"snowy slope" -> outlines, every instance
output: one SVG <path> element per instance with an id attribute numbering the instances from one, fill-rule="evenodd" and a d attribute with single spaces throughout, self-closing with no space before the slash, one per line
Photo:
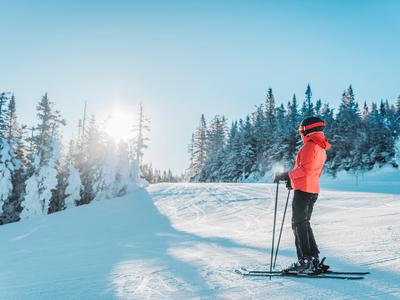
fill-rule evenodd
<path id="1" fill-rule="evenodd" d="M 329 175 L 324 174 L 321 179 L 321 185 L 327 188 L 337 190 L 373 192 L 396 194 L 400 194 L 400 169 L 389 166 L 385 166 L 381 168 L 376 168 L 370 171 L 358 174 L 358 175 L 348 173 L 344 171 L 339 172 L 335 178 Z"/>
<path id="2" fill-rule="evenodd" d="M 0 227 L 1 258 L 0 263 L 0 299 L 230 299 L 291 299 L 295 297 L 302 299 L 336 298 L 341 299 L 400 299 L 400 195 L 323 191 L 316 205 L 313 222 L 316 236 L 323 254 L 329 257 L 329 261 L 336 269 L 369 270 L 373 273 L 362 282 L 348 282 L 329 280 L 297 279 L 256 279 L 242 278 L 233 272 L 233 268 L 244 265 L 251 267 L 265 267 L 268 261 L 272 223 L 274 184 L 160 184 L 151 186 L 147 190 L 137 190 L 123 197 L 70 209 L 61 213 Z M 293 241 L 288 221 L 284 230 L 281 255 L 278 260 L 278 264 L 284 265 L 294 260 Z M 279 208 L 280 215 L 283 208 L 286 191 L 282 187 Z"/>

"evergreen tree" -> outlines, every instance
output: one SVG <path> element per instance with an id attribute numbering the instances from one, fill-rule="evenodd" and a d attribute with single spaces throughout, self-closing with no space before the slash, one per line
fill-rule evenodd
<path id="1" fill-rule="evenodd" d="M 400 144 L 399 139 L 400 126 L 399 118 L 400 96 L 395 105 L 390 105 L 388 100 L 382 101 L 378 107 L 374 102 L 370 111 L 365 102 L 361 113 L 351 85 L 343 94 L 340 106 L 336 115 L 327 102 L 323 106 L 320 99 L 313 107 L 311 89 L 308 85 L 306 92 L 306 97 L 300 113 L 295 95 L 288 103 L 286 111 L 282 105 L 276 108 L 272 89 L 268 89 L 265 105 L 257 107 L 256 111 L 246 117 L 245 121 L 232 122 L 225 146 L 216 148 L 206 148 L 207 157 L 200 166 L 196 180 L 203 181 L 238 181 L 259 178 L 272 168 L 274 163 L 279 161 L 289 168 L 293 165 L 297 151 L 301 145 L 301 141 L 298 129 L 302 117 L 316 113 L 325 121 L 325 136 L 331 141 L 332 147 L 327 153 L 326 170 L 334 175 L 341 170 L 350 171 L 356 173 L 372 168 L 376 165 L 390 164 L 395 167 L 399 167 L 396 158 L 396 145 Z M 201 135 L 201 125 L 192 137 L 192 142 L 189 148 L 191 155 L 191 170 L 194 167 L 196 143 Z M 211 137 L 209 129 L 207 138 L 202 138 L 210 145 Z"/>
<path id="2" fill-rule="evenodd" d="M 335 127 L 333 129 L 332 145 L 335 145 L 335 155 L 332 162 L 331 169 L 335 172 L 341 169 L 343 169 L 347 171 L 360 169 L 362 165 L 361 161 L 360 150 L 361 145 L 360 132 L 359 130 L 361 122 L 360 112 L 359 111 L 357 101 L 356 103 L 353 90 L 350 84 L 348 89 L 342 93 L 342 99 L 336 119 Z"/>
<path id="3" fill-rule="evenodd" d="M 336 122 L 334 118 L 334 109 L 331 108 L 329 104 L 330 103 L 325 103 L 321 111 L 321 118 L 324 120 L 325 124 L 324 134 L 328 140 L 331 140 L 333 136 L 333 130 L 335 127 Z"/>
<path id="4" fill-rule="evenodd" d="M 206 149 L 206 157 L 210 157 L 225 146 L 226 138 L 226 121 L 225 117 L 217 115 L 216 115 L 213 120 L 212 120 L 208 129 L 206 138 L 207 142 Z"/>
<path id="5" fill-rule="evenodd" d="M 188 147 L 188 151 L 190 158 L 190 164 L 188 170 L 187 170 L 189 175 L 189 179 L 196 175 L 192 173 L 194 169 L 194 149 L 194 134 L 192 134 L 191 139 L 191 141 Z M 152 182 L 152 179 L 151 181 L 148 182 Z M 146 178 L 146 176 L 143 177 Z"/>
<path id="6" fill-rule="evenodd" d="M 61 162 L 62 158 L 60 153 L 59 156 L 60 158 L 55 160 L 55 168 L 57 171 L 56 180 L 57 178 L 57 183 L 55 188 L 51 190 L 52 195 L 49 206 L 48 212 L 49 214 L 61 211 L 65 209 L 65 203 L 66 193 L 68 174 L 68 169 L 67 165 L 63 162 Z"/>
<path id="7" fill-rule="evenodd" d="M 13 94 L 10 99 L 6 113 L 5 118 L 5 125 L 6 131 L 5 136 L 8 142 L 11 146 L 14 152 L 19 163 L 18 169 L 23 172 L 26 167 L 28 163 L 27 158 L 27 150 L 25 141 L 26 139 L 25 135 L 24 130 L 27 126 L 20 126 L 17 119 L 16 108 L 16 100 L 14 94 Z"/>
<path id="8" fill-rule="evenodd" d="M 206 159 L 202 168 L 202 172 L 200 174 L 199 180 L 204 181 L 218 181 L 220 177 L 220 170 L 222 166 L 222 161 L 218 158 L 222 158 L 223 149 L 224 149 L 226 141 L 226 118 L 217 115 L 211 122 L 209 127 L 207 131 L 206 142 Z"/>
<path id="9" fill-rule="evenodd" d="M 116 174 L 114 188 L 113 195 L 117 197 L 124 195 L 128 190 L 129 185 L 130 181 L 130 172 L 129 151 L 128 144 L 122 141 L 118 145 L 117 153 L 117 157 Z"/>
<path id="10" fill-rule="evenodd" d="M 9 202 L 9 198 L 12 196 L 13 188 L 12 181 L 13 175 L 15 171 L 15 156 L 10 145 L 8 143 L 5 138 L 0 135 L 0 215 L 3 215 L 3 206 Z M 4 223 L 4 221 L 1 222 Z"/>
<path id="11" fill-rule="evenodd" d="M 23 134 L 23 129 L 18 125 L 16 111 L 16 103 L 14 95 L 9 98 L 8 107 L 6 104 L 4 98 L 2 104 L 3 130 L 0 134 L 4 140 L 3 140 L 1 148 L 3 149 L 3 153 L 0 164 L 2 164 L 3 174 L 3 181 L 5 180 L 4 171 L 9 170 L 11 177 L 11 184 L 12 190 L 7 199 L 2 196 L 4 202 L 0 209 L 3 212 L 0 219 L 0 223 L 8 223 L 18 221 L 21 208 L 20 204 L 23 196 L 24 188 L 26 162 L 25 153 L 25 148 Z M 3 192 L 7 192 L 7 188 L 3 185 L 0 184 L 3 188 Z"/>
<path id="12" fill-rule="evenodd" d="M 71 164 L 69 165 L 68 166 L 68 176 L 66 181 L 65 196 L 66 196 L 64 200 L 64 208 L 67 209 L 76 206 L 80 202 L 82 190 L 83 188 L 81 180 L 79 171 Z"/>
<path id="13" fill-rule="evenodd" d="M 297 99 L 294 93 L 292 100 L 292 102 L 288 101 L 286 120 L 287 118 L 287 125 L 288 131 L 283 142 L 284 146 L 284 154 L 287 167 L 288 168 L 292 166 L 298 149 L 300 145 L 300 138 L 298 130 L 300 123 L 300 119 L 301 117 L 299 113 Z"/>
<path id="14" fill-rule="evenodd" d="M 286 111 L 282 103 L 277 110 L 277 130 L 276 139 L 274 143 L 275 153 L 273 157 L 274 161 L 282 163 L 286 154 L 287 149 L 286 145 L 287 141 L 287 137 L 291 129 L 288 125 L 286 115 Z"/>
<path id="15" fill-rule="evenodd" d="M 101 179 L 101 167 L 103 156 L 103 136 L 97 125 L 96 119 L 93 115 L 89 121 L 89 123 L 84 133 L 84 137 L 81 142 L 82 146 L 78 147 L 82 151 L 78 155 L 77 168 L 80 174 L 83 187 L 82 192 L 81 199 L 78 204 L 78 205 L 91 203 L 90 202 L 96 197 Z"/>
<path id="16" fill-rule="evenodd" d="M 150 121 L 145 115 L 143 110 L 143 106 L 140 102 L 139 108 L 138 121 L 138 123 L 134 129 L 134 131 L 136 135 L 134 139 L 132 141 L 132 153 L 133 159 L 137 160 L 139 164 L 141 164 L 143 159 L 144 151 L 148 146 L 146 144 L 149 139 L 150 138 L 146 137 L 146 132 L 150 132 L 150 127 L 149 125 Z"/>
<path id="17" fill-rule="evenodd" d="M 271 88 L 269 88 L 267 94 L 265 105 L 265 123 L 264 132 L 265 136 L 264 137 L 264 162 L 266 166 L 271 166 L 274 160 L 275 150 L 274 144 L 276 143 L 277 137 L 277 122 L 276 117 L 275 98 Z M 248 149 L 252 152 L 253 150 Z"/>
<path id="18" fill-rule="evenodd" d="M 254 129 L 255 147 L 255 154 L 256 158 L 255 165 L 257 170 L 260 175 L 262 175 L 266 172 L 265 163 L 265 151 L 266 147 L 265 143 L 266 133 L 265 131 L 266 127 L 266 117 L 263 111 L 263 106 L 261 105 L 257 107 L 257 110 L 253 113 L 252 120 Z M 237 122 L 236 125 L 237 128 Z M 232 136 L 232 131 L 231 134 Z"/>
<path id="19" fill-rule="evenodd" d="M 6 126 L 7 105 L 9 101 L 9 94 L 11 93 L 1 92 L 0 93 L 0 133 L 3 138 L 6 134 L 7 129 Z"/>
<path id="20" fill-rule="evenodd" d="M 115 183 L 117 175 L 117 167 L 118 161 L 116 155 L 116 148 L 114 143 L 110 140 L 106 140 L 103 146 L 104 152 L 101 153 L 100 166 L 98 170 L 98 175 L 97 179 L 94 184 L 95 189 L 96 191 L 95 200 L 101 200 L 110 198 L 114 195 L 114 191 Z"/>
<path id="21" fill-rule="evenodd" d="M 229 182 L 234 181 L 238 181 L 242 177 L 241 173 L 243 169 L 243 163 L 241 159 L 241 155 L 242 147 L 240 135 L 238 128 L 238 124 L 235 120 L 232 124 L 229 135 L 226 148 L 225 157 L 222 161 L 223 163 L 221 170 L 221 181 Z"/>
<path id="22" fill-rule="evenodd" d="M 240 139 L 242 147 L 240 153 L 242 165 L 241 180 L 247 179 L 256 169 L 255 163 L 256 159 L 256 141 L 253 134 L 253 125 L 252 127 L 250 116 L 248 115 L 245 122 L 240 122 L 239 127 L 240 125 Z"/>
<path id="23" fill-rule="evenodd" d="M 21 218 L 29 218 L 41 214 L 47 214 L 49 210 L 50 204 L 54 195 L 53 190 L 56 189 L 58 182 L 59 162 L 60 154 L 59 150 L 60 146 L 58 140 L 59 136 L 58 129 L 60 125 L 65 125 L 65 121 L 61 117 L 59 111 L 53 109 L 53 104 L 49 99 L 46 93 L 39 102 L 37 106 L 37 114 L 39 121 L 37 127 L 38 131 L 38 135 L 33 138 L 35 152 L 33 159 L 31 175 L 27 180 L 24 201 L 22 202 L 23 210 L 21 214 Z"/>
<path id="24" fill-rule="evenodd" d="M 308 83 L 305 93 L 305 99 L 303 103 L 302 110 L 302 118 L 304 119 L 306 117 L 314 116 L 314 108 L 312 100 L 312 93 L 310 85 Z"/>
<path id="25" fill-rule="evenodd" d="M 61 125 L 65 127 L 66 123 L 65 121 L 61 116 L 59 110 L 53 110 L 53 102 L 50 101 L 46 93 L 39 102 L 37 106 L 37 117 L 39 118 L 39 122 L 37 126 L 38 135 L 34 139 L 34 143 L 36 147 L 37 154 L 40 159 L 40 166 L 48 165 L 47 164 L 51 154 L 53 153 L 52 149 L 54 142 L 58 135 L 58 130 Z"/>
<path id="26" fill-rule="evenodd" d="M 56 163 L 59 158 L 59 151 L 58 144 L 55 140 L 52 145 L 50 145 L 51 152 L 46 154 L 46 163 L 42 165 L 42 161 L 39 155 L 35 155 L 34 158 L 33 166 L 35 170 L 32 176 L 29 177 L 26 182 L 25 196 L 22 205 L 23 209 L 21 213 L 21 219 L 31 218 L 37 215 L 48 214 L 50 205 L 53 196 L 53 192 L 57 187 L 58 181 L 57 177 L 58 173 Z"/>
<path id="27" fill-rule="evenodd" d="M 142 164 L 141 169 L 141 173 L 143 177 L 147 182 L 152 183 L 150 184 L 157 183 L 154 180 L 154 172 L 151 164 Z"/>
<path id="28" fill-rule="evenodd" d="M 399 119 L 400 116 L 400 94 L 397 99 L 396 108 L 396 112 Z"/>
<path id="29" fill-rule="evenodd" d="M 316 116 L 320 116 L 321 115 L 322 103 L 321 99 L 319 99 L 316 101 L 315 108 L 315 114 Z"/>
<path id="30" fill-rule="evenodd" d="M 365 156 L 363 161 L 365 166 L 371 170 L 374 165 L 379 151 L 377 148 L 378 143 L 383 142 L 379 139 L 381 139 L 380 128 L 377 127 L 382 124 L 382 120 L 379 113 L 376 103 L 372 103 L 371 111 L 369 115 L 365 118 L 366 138 L 364 142 L 364 150 L 367 151 L 367 155 Z"/>
<path id="31" fill-rule="evenodd" d="M 368 117 L 369 113 L 369 109 L 367 104 L 365 100 L 361 114 L 362 121 L 363 120 L 364 120 Z"/>
<path id="32" fill-rule="evenodd" d="M 206 159 L 207 137 L 207 128 L 206 121 L 204 115 L 202 115 L 200 120 L 200 124 L 196 131 L 194 135 L 193 146 L 193 156 L 192 158 L 193 164 L 191 172 L 192 176 L 191 180 L 195 181 L 200 174 L 202 168 Z"/>

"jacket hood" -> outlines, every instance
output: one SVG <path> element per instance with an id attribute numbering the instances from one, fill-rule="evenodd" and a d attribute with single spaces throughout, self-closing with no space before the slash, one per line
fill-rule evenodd
<path id="1" fill-rule="evenodd" d="M 322 148 L 326 150 L 330 149 L 331 145 L 330 144 L 325 137 L 323 132 L 321 131 L 317 131 L 319 132 L 313 132 L 305 136 L 302 136 L 303 143 L 305 143 L 311 141 L 317 144 Z"/>

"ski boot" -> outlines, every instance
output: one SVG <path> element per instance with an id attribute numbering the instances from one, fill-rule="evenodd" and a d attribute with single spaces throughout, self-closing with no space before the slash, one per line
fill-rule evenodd
<path id="1" fill-rule="evenodd" d="M 283 270 L 283 273 L 296 273 L 312 275 L 316 275 L 321 273 L 321 270 L 316 267 L 317 265 L 318 267 L 319 262 L 318 258 L 312 257 L 305 257 L 294 263 L 287 268 Z"/>

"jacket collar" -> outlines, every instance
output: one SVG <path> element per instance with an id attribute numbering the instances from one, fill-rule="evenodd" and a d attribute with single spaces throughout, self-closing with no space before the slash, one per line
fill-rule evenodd
<path id="1" fill-rule="evenodd" d="M 308 142 L 313 142 L 320 146 L 322 148 L 328 150 L 331 146 L 330 144 L 325 137 L 323 132 L 321 131 L 317 131 L 319 132 L 313 132 L 305 136 L 302 136 L 302 140 L 305 145 Z"/>

